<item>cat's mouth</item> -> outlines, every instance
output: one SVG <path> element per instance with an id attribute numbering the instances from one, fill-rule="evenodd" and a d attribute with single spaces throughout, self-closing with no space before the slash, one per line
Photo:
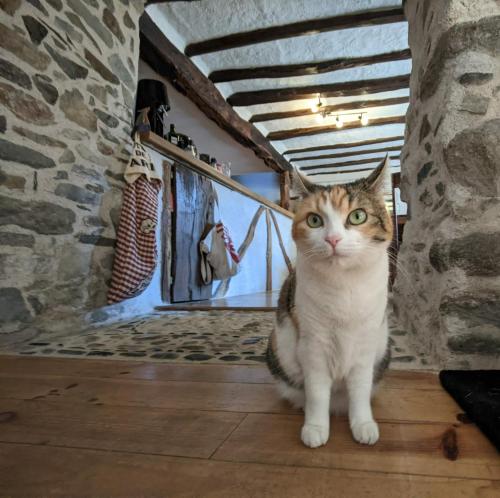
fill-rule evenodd
<path id="1" fill-rule="evenodd" d="M 339 252 L 339 249 L 330 247 L 329 250 L 329 258 L 342 258 L 348 256 L 348 255 L 341 250 Z"/>

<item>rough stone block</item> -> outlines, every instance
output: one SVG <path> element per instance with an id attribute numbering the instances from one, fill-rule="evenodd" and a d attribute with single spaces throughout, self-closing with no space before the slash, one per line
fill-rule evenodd
<path id="1" fill-rule="evenodd" d="M 48 106 L 43 102 L 22 91 L 17 89 L 10 85 L 2 82 L 0 85 L 0 103 L 4 105 L 20 119 L 26 122 L 38 125 L 48 125 L 54 123 L 54 115 Z"/>
<path id="2" fill-rule="evenodd" d="M 100 196 L 83 188 L 77 186 L 72 184 L 66 183 L 59 183 L 55 190 L 55 194 L 81 204 L 88 204 L 95 205 L 99 203 Z"/>
<path id="3" fill-rule="evenodd" d="M 81 79 L 85 79 L 88 74 L 88 69 L 75 62 L 68 58 L 60 54 L 46 43 L 45 42 L 44 46 L 51 56 L 62 70 L 70 79 L 74 80 Z"/>
<path id="4" fill-rule="evenodd" d="M 476 195 L 489 196 L 496 196 L 498 192 L 498 179 L 500 175 L 500 140 L 500 119 L 488 121 L 477 128 L 467 129 L 457 134 L 449 144 L 444 155 L 447 168 L 451 176 L 455 182 L 472 190 Z"/>
<path id="5" fill-rule="evenodd" d="M 481 115 L 486 114 L 491 98 L 483 96 L 470 93 L 466 93 L 460 105 L 459 109 L 473 114 L 477 114 Z"/>
<path id="6" fill-rule="evenodd" d="M 44 75 L 36 74 L 33 78 L 35 85 L 47 103 L 51 105 L 55 104 L 58 98 L 59 94 L 57 89 L 51 82 L 50 78 Z"/>
<path id="7" fill-rule="evenodd" d="M 83 96 L 76 88 L 70 91 L 66 91 L 61 95 L 59 105 L 67 119 L 92 132 L 97 131 L 97 118 L 90 108 L 85 104 Z"/>
<path id="8" fill-rule="evenodd" d="M 31 66 L 41 71 L 45 71 L 49 65 L 51 60 L 49 56 L 43 52 L 35 45 L 26 39 L 16 31 L 10 28 L 4 24 L 0 22 L 0 47 L 12 53 Z"/>
<path id="9" fill-rule="evenodd" d="M 25 322 L 31 319 L 31 315 L 28 309 L 21 293 L 18 288 L 0 288 L 0 323 L 5 323 L 15 321 Z"/>
<path id="10" fill-rule="evenodd" d="M 0 195 L 0 226 L 5 225 L 16 225 L 35 232 L 46 235 L 56 235 L 72 233 L 74 224 L 76 219 L 75 213 L 71 210 L 52 203 L 39 201 L 25 201 Z"/>
<path id="11" fill-rule="evenodd" d="M 17 233 L 5 232 L 0 232 L 0 246 L 22 247 L 33 248 L 35 243 L 35 239 L 33 235 Z"/>
<path id="12" fill-rule="evenodd" d="M 478 86 L 483 85 L 487 83 L 493 79 L 493 73 L 475 72 L 468 72 L 461 75 L 459 79 L 459 83 L 464 86 Z"/>
<path id="13" fill-rule="evenodd" d="M 67 0 L 67 3 L 72 10 L 80 17 L 84 20 L 87 25 L 100 37 L 109 48 L 113 48 L 113 39 L 111 34 L 102 23 L 99 18 L 92 14 L 83 3 L 79 0 Z"/>
<path id="14" fill-rule="evenodd" d="M 25 89 L 30 90 L 32 87 L 32 83 L 30 78 L 28 74 L 14 64 L 4 59 L 0 58 L 0 77 L 1 77 L 10 81 Z"/>
<path id="15" fill-rule="evenodd" d="M 465 271 L 466 275 L 471 276 L 476 276 L 491 277 L 500 275 L 500 232 L 490 233 L 484 233 L 476 232 L 463 237 L 441 242 L 435 241 L 431 247 L 429 255 L 430 262 L 434 269 L 441 273 L 449 270 L 453 268 L 459 268 Z"/>
<path id="16" fill-rule="evenodd" d="M 10 189 L 24 190 L 26 182 L 25 178 L 20 176 L 8 174 L 0 169 L 0 185 Z"/>
<path id="17" fill-rule="evenodd" d="M 13 126 L 13 131 L 19 135 L 28 139 L 38 144 L 46 146 L 61 148 L 65 148 L 67 147 L 66 143 L 46 135 L 39 134 L 28 129 L 24 127 L 17 126 Z"/>
<path id="18" fill-rule="evenodd" d="M 28 15 L 24 15 L 23 19 L 25 26 L 29 34 L 31 40 L 34 44 L 39 45 L 43 39 L 47 36 L 48 32 L 47 28 L 36 19 L 33 17 Z"/>
<path id="19" fill-rule="evenodd" d="M 37 151 L 27 147 L 15 144 L 6 140 L 0 139 L 0 159 L 24 164 L 36 169 L 50 168 L 55 167 L 55 163 L 52 159 Z"/>

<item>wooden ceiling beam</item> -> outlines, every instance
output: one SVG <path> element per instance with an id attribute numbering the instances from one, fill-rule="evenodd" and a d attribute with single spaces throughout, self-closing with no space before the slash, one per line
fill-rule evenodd
<path id="1" fill-rule="evenodd" d="M 321 74 L 332 72 L 339 70 L 365 66 L 379 63 L 410 59 L 412 54 L 409 48 L 403 50 L 360 57 L 341 58 L 323 61 L 309 62 L 305 63 L 255 67 L 218 70 L 210 73 L 209 78 L 213 83 L 219 83 L 240 80 L 245 80 L 265 78 L 282 78 Z"/>
<path id="2" fill-rule="evenodd" d="M 330 175 L 343 174 L 350 173 L 354 173 L 372 171 L 375 169 L 375 166 L 371 168 L 364 168 L 352 170 L 335 171 L 331 172 L 325 172 L 311 173 L 306 176 Z"/>
<path id="3" fill-rule="evenodd" d="M 337 169 L 343 167 L 358 165 L 374 163 L 379 163 L 386 158 L 384 156 L 379 156 L 381 157 L 373 158 L 356 160 L 325 164 L 313 166 L 300 167 L 300 171 L 309 171 L 319 169 L 333 168 Z M 400 158 L 400 154 L 395 156 L 390 156 L 390 159 L 395 160 Z M 311 175 L 316 173 L 307 173 Z M 344 172 L 350 172 L 349 170 Z"/>
<path id="4" fill-rule="evenodd" d="M 185 1 L 192 2 L 201 1 L 199 0 L 146 0 L 145 4 L 145 8 L 146 7 L 150 5 L 164 3 L 170 3 L 180 1 Z"/>
<path id="5" fill-rule="evenodd" d="M 269 133 L 266 138 L 271 141 L 286 140 L 304 136 L 336 132 L 340 132 L 346 130 L 393 124 L 405 123 L 405 116 L 392 116 L 388 117 L 376 118 L 370 120 L 369 125 L 363 126 L 358 120 L 345 123 L 342 128 L 337 128 L 335 124 L 326 125 L 304 128 L 299 128 L 274 131 Z"/>
<path id="6" fill-rule="evenodd" d="M 401 151 L 402 145 L 400 146 L 394 146 L 382 148 L 378 148 L 354 152 L 353 151 L 341 153 L 312 156 L 297 158 L 292 158 L 289 162 L 295 162 L 328 159 L 332 159 L 370 154 L 375 153 L 386 152 Z"/>
<path id="7" fill-rule="evenodd" d="M 404 140 L 404 136 L 400 135 L 398 136 L 392 136 L 373 139 L 355 142 L 344 143 L 340 143 L 329 145 L 318 146 L 303 148 L 290 149 L 282 153 L 285 155 L 326 150 L 331 150 L 353 148 L 382 143 Z"/>
<path id="8" fill-rule="evenodd" d="M 140 20 L 141 37 L 140 42 L 140 49 L 141 58 L 147 63 L 159 74 L 169 80 L 174 87 L 198 106 L 201 111 L 221 128 L 232 136 L 239 143 L 253 150 L 256 155 L 269 167 L 279 172 L 291 169 L 290 165 L 276 150 L 254 125 L 242 119 L 223 98 L 213 83 L 196 67 L 192 61 L 178 50 L 165 36 L 151 19 L 148 14 L 144 13 Z"/>
<path id="9" fill-rule="evenodd" d="M 203 54 L 287 38 L 315 34 L 337 30 L 399 22 L 405 21 L 403 9 L 400 7 L 389 9 L 369 11 L 297 22 L 279 26 L 272 26 L 245 32 L 236 33 L 194 43 L 189 44 L 185 50 L 185 54 L 190 57 Z"/>
<path id="10" fill-rule="evenodd" d="M 363 80 L 349 81 L 329 84 L 311 85 L 300 87 L 294 87 L 238 92 L 231 95 L 227 100 L 230 105 L 235 106 L 245 106 L 304 99 L 317 99 L 319 93 L 323 98 L 336 97 L 353 96 L 391 91 L 409 87 L 409 74 L 368 80 Z"/>
<path id="11" fill-rule="evenodd" d="M 404 104 L 409 102 L 409 96 L 384 99 L 356 101 L 334 105 L 324 106 L 321 107 L 321 112 L 339 113 L 385 106 Z M 251 117 L 249 121 L 253 123 L 297 117 L 318 114 L 313 112 L 309 109 L 311 108 L 288 111 L 278 112 L 258 114 Z"/>

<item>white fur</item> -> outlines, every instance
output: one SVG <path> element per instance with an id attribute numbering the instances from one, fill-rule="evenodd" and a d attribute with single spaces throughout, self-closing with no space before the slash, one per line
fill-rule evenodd
<path id="1" fill-rule="evenodd" d="M 347 408 L 353 437 L 359 443 L 374 444 L 379 436 L 377 425 L 373 418 L 370 399 L 372 392 L 374 367 L 385 355 L 388 339 L 387 322 L 385 318 L 387 299 L 388 271 L 387 244 L 375 244 L 365 238 L 358 229 L 344 227 L 344 221 L 331 205 L 323 203 L 321 215 L 325 222 L 323 227 L 310 230 L 309 237 L 298 242 L 298 255 L 296 268 L 297 280 L 295 303 L 299 332 L 289 319 L 276 326 L 277 353 L 281 366 L 294 382 L 305 386 L 303 390 L 280 383 L 281 394 L 295 405 L 305 408 L 305 421 L 301 435 L 303 443 L 310 447 L 317 447 L 326 443 L 329 437 L 330 411 L 338 412 Z M 342 237 L 335 250 L 325 242 L 325 237 L 332 235 Z"/>

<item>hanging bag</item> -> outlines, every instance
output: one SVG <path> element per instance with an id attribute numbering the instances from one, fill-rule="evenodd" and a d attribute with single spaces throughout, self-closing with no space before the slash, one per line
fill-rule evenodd
<path id="1" fill-rule="evenodd" d="M 229 233 L 227 226 L 223 223 L 217 196 L 215 197 L 216 213 L 216 218 L 218 221 L 214 224 L 207 224 L 203 232 L 199 245 L 200 258 L 201 262 L 200 271 L 202 280 L 205 285 L 209 285 L 214 280 L 224 280 L 237 274 L 240 268 L 240 257 L 235 248 Z"/>
<path id="2" fill-rule="evenodd" d="M 124 189 L 122 207 L 117 235 L 112 277 L 110 287 L 108 291 L 108 304 L 115 303 L 138 295 L 149 285 L 155 269 L 157 260 L 156 237 L 156 228 L 158 220 L 158 197 L 162 182 L 161 177 L 156 171 L 147 151 L 141 143 L 139 135 L 135 133 L 133 152 L 124 174 L 127 184 Z"/>

